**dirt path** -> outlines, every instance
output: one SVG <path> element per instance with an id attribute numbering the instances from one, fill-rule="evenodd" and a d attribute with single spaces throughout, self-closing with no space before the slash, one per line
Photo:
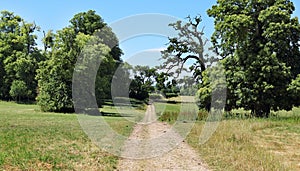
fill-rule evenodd
<path id="1" fill-rule="evenodd" d="M 117 170 L 121 171 L 126 170 L 139 170 L 137 171 L 146 170 L 208 170 L 199 157 L 199 155 L 187 144 L 183 140 L 176 132 L 171 130 L 171 126 L 165 123 L 157 122 L 156 117 L 155 109 L 153 105 L 149 105 L 146 112 L 145 116 L 142 122 L 137 124 L 134 129 L 131 135 L 125 144 L 123 148 L 122 154 L 123 158 L 119 161 Z"/>

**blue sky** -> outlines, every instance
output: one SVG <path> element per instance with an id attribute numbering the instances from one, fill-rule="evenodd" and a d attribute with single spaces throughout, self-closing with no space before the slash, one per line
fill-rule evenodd
<path id="1" fill-rule="evenodd" d="M 213 31 L 213 19 L 208 17 L 206 13 L 207 9 L 211 7 L 217 0 L 204 0 L 200 1 L 192 0 L 121 0 L 118 1 L 114 0 L 94 0 L 96 1 L 88 0 L 83 1 L 75 0 L 53 0 L 49 1 L 29 0 L 24 1 L 18 0 L 0 0 L 0 10 L 8 10 L 14 12 L 24 18 L 26 21 L 31 22 L 35 21 L 36 24 L 40 26 L 42 30 L 58 30 L 69 25 L 69 20 L 77 13 L 89 10 L 91 9 L 96 11 L 104 20 L 108 24 L 113 23 L 125 17 L 146 13 L 156 13 L 170 15 L 182 19 L 189 15 L 194 16 L 200 13 L 203 19 L 202 25 L 205 26 L 205 32 L 207 37 L 210 37 Z M 164 47 L 167 42 L 166 37 L 152 36 L 142 36 L 131 39 L 127 41 L 121 42 L 121 47 L 125 54 L 124 58 L 128 58 L 148 49 L 158 49 Z M 300 16 L 300 1 L 294 0 L 293 1 L 296 7 L 296 11 L 294 15 Z"/>

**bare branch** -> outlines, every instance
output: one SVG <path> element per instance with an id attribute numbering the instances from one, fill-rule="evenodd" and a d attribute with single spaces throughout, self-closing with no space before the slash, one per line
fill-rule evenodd
<path id="1" fill-rule="evenodd" d="M 167 71 L 169 72 L 176 67 L 179 69 L 175 70 L 177 71 L 177 78 L 181 72 L 185 69 L 184 67 L 185 63 L 190 59 L 195 60 L 194 65 L 195 67 L 189 68 L 194 70 L 194 75 L 201 76 L 200 72 L 202 72 L 206 70 L 205 60 L 204 47 L 208 44 L 209 40 L 203 38 L 205 26 L 201 30 L 197 30 L 202 20 L 200 15 L 193 18 L 191 16 L 187 16 L 186 18 L 188 22 L 184 24 L 180 21 L 170 24 L 178 33 L 178 37 L 169 38 L 168 49 L 162 52 L 162 59 L 165 59 L 164 66 L 166 66 Z"/>

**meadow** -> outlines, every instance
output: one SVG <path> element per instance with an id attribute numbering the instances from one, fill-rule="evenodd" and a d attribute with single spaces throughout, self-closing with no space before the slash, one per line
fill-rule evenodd
<path id="1" fill-rule="evenodd" d="M 37 105 L 20 104 L 0 101 L 0 170 L 114 170 L 118 161 L 118 157 L 110 154 L 98 148 L 83 131 L 78 122 L 76 114 L 45 113 L 40 111 Z M 135 123 L 123 117 L 109 116 L 103 116 L 107 123 L 117 132 L 125 136 L 129 136 Z M 105 106 L 102 110 L 108 113 L 116 113 L 116 109 L 110 106 Z"/>
<path id="2" fill-rule="evenodd" d="M 0 170 L 112 170 L 116 169 L 119 158 L 109 153 L 102 150 L 92 142 L 79 125 L 76 114 L 45 113 L 40 111 L 38 105 L 18 104 L 11 102 L 6 102 L 0 101 Z M 217 130 L 205 144 L 199 144 L 199 137 L 205 123 L 205 119 L 200 119 L 196 121 L 193 128 L 186 138 L 186 142 L 192 146 L 198 152 L 200 157 L 207 163 L 210 169 L 217 170 L 300 170 L 300 108 L 295 108 L 289 112 L 282 111 L 273 113 L 272 117 L 265 119 L 237 117 L 238 113 L 245 112 L 241 110 L 235 111 L 236 114 L 222 119 Z M 112 115 L 119 112 L 112 106 L 106 105 L 101 110 L 112 116 L 102 116 L 109 125 L 117 132 L 125 136 L 129 136 L 135 123 L 128 119 L 130 113 L 122 117 Z M 159 103 L 155 103 L 159 120 L 168 122 L 173 125 L 178 116 L 172 116 L 181 109 L 181 104 Z M 143 115 L 144 108 L 140 107 L 140 116 L 134 117 L 135 120 L 139 120 Z M 188 118 L 178 119 L 181 121 L 188 121 Z M 187 108 L 191 111 L 191 105 Z M 123 111 L 127 110 L 125 106 Z"/>
<path id="3" fill-rule="evenodd" d="M 295 108 L 291 111 L 287 112 L 286 111 L 272 112 L 272 116 L 269 118 L 249 118 L 249 111 L 240 110 L 236 110 L 229 114 L 225 114 L 220 122 L 216 131 L 205 144 L 199 144 L 199 138 L 202 130 L 205 124 L 205 118 L 196 120 L 193 128 L 185 140 L 195 149 L 199 152 L 199 154 L 209 166 L 210 169 L 217 170 L 270 170 L 300 170 L 300 108 Z M 159 120 L 166 121 L 173 124 L 177 118 L 181 105 L 179 104 L 168 104 L 156 103 L 156 108 L 159 109 L 163 108 L 166 110 L 163 113 L 157 112 L 159 116 Z M 199 111 L 199 116 L 204 116 L 203 111 Z"/>

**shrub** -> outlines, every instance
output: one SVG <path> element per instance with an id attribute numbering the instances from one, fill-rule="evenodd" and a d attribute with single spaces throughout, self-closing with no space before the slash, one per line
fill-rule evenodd
<path id="1" fill-rule="evenodd" d="M 9 92 L 11 96 L 12 97 L 16 100 L 20 101 L 23 98 L 27 98 L 30 93 L 26 84 L 24 81 L 16 80 L 15 79 L 12 83 L 11 88 L 10 86 L 10 90 Z"/>

